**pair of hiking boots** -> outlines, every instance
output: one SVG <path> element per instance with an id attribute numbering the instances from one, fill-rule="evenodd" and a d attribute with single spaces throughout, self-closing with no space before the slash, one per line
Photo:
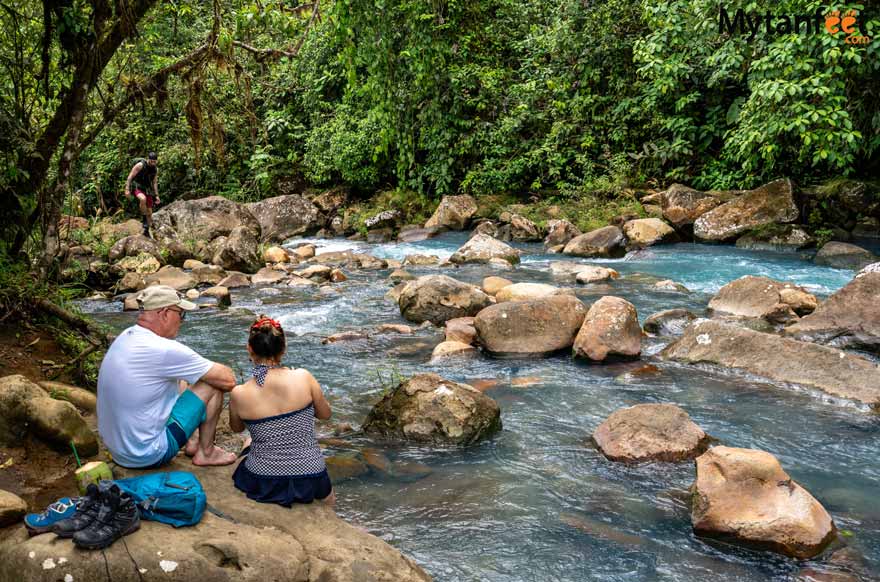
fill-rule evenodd
<path id="1" fill-rule="evenodd" d="M 102 481 L 98 485 L 88 484 L 86 495 L 77 500 L 77 508 L 74 514 L 51 525 L 48 530 L 63 538 L 72 538 L 76 546 L 85 549 L 102 549 L 111 545 L 114 541 L 139 529 L 140 525 L 140 516 L 136 504 L 129 495 L 121 491 L 116 484 L 108 481 Z"/>

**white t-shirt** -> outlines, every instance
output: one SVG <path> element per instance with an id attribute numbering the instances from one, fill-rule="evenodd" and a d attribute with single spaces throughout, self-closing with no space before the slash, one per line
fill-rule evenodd
<path id="1" fill-rule="evenodd" d="M 168 448 L 165 426 L 178 395 L 178 380 L 196 383 L 214 364 L 177 341 L 164 338 L 141 326 L 135 325 L 123 331 L 114 341 L 108 350 L 99 370 L 97 398 L 98 430 L 115 461 L 124 466 L 135 468 L 153 465 L 161 459 Z"/>

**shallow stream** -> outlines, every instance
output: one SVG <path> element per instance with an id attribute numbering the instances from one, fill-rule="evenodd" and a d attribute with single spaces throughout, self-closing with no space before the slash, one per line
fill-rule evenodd
<path id="1" fill-rule="evenodd" d="M 456 381 L 493 380 L 499 383 L 487 392 L 501 407 L 504 430 L 494 438 L 464 450 L 417 446 L 382 447 L 361 437 L 350 438 L 351 448 L 330 449 L 327 453 L 349 455 L 364 447 L 378 448 L 391 464 L 391 475 L 375 472 L 336 484 L 339 515 L 379 536 L 418 562 L 437 580 L 668 580 L 673 581 L 794 580 L 803 567 L 826 568 L 823 558 L 807 563 L 705 542 L 691 533 L 687 491 L 694 478 L 693 463 L 627 466 L 606 461 L 590 444 L 591 431 L 615 409 L 640 403 L 669 402 L 682 406 L 705 431 L 727 445 L 767 450 L 776 456 L 789 474 L 825 505 L 850 546 L 863 555 L 865 571 L 880 574 L 880 417 L 809 391 L 778 386 L 741 375 L 654 361 L 665 340 L 646 339 L 641 363 L 590 366 L 561 355 L 545 359 L 488 359 L 428 366 L 431 350 L 442 338 L 442 329 L 419 330 L 413 335 L 375 335 L 366 340 L 321 345 L 322 337 L 349 329 L 370 330 L 382 323 L 405 323 L 396 305 L 385 298 L 388 271 L 346 272 L 351 278 L 324 291 L 279 287 L 233 290 L 233 309 L 204 311 L 189 316 L 178 338 L 208 358 L 232 364 L 241 376 L 249 370 L 245 344 L 251 312 L 279 317 L 289 337 L 286 364 L 309 368 L 323 385 L 334 410 L 334 421 L 359 425 L 384 388 L 396 377 L 431 370 Z M 648 249 L 618 260 L 588 262 L 615 267 L 623 277 L 609 285 L 577 286 L 577 293 L 586 303 L 611 293 L 635 303 L 641 319 L 664 308 L 685 307 L 701 314 L 713 292 L 742 274 L 760 275 L 800 284 L 822 298 L 850 281 L 853 272 L 820 267 L 799 256 L 740 250 L 729 246 L 681 244 Z M 523 264 L 515 270 L 499 272 L 489 266 L 407 268 L 416 275 L 441 272 L 477 284 L 490 273 L 518 281 L 551 282 L 549 262 L 572 258 L 543 254 L 540 245 L 516 245 L 524 251 Z M 342 240 L 311 240 L 323 251 L 353 249 L 399 260 L 414 252 L 447 258 L 467 237 L 460 233 L 411 244 L 370 245 Z M 118 330 L 132 324 L 136 314 L 120 312 L 121 304 L 87 301 L 81 306 Z M 655 290 L 652 283 L 668 277 L 692 289 L 690 294 Z M 645 377 L 624 375 L 648 361 L 660 367 L 662 373 Z M 308 239 L 288 241 L 293 247 Z"/>

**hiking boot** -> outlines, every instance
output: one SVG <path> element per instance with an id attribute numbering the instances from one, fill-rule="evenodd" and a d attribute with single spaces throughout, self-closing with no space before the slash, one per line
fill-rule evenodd
<path id="1" fill-rule="evenodd" d="M 70 517 L 61 520 L 54 523 L 48 530 L 63 538 L 71 538 L 76 532 L 85 528 L 92 523 L 97 516 L 99 508 L 101 504 L 101 495 L 98 486 L 94 484 L 89 484 L 87 488 L 86 495 L 80 498 L 77 504 L 75 513 Z"/>
<path id="2" fill-rule="evenodd" d="M 139 529 L 140 523 L 139 511 L 134 501 L 128 494 L 121 492 L 118 486 L 114 484 L 102 493 L 102 500 L 97 517 L 86 528 L 76 532 L 73 536 L 74 544 L 79 548 L 94 550 L 106 548 L 111 545 L 114 541 Z"/>
<path id="3" fill-rule="evenodd" d="M 24 522 L 29 535 L 32 536 L 39 535 L 51 531 L 55 524 L 65 519 L 72 517 L 76 512 L 79 504 L 79 500 L 85 498 L 76 498 L 64 497 L 49 505 L 46 510 L 38 514 L 29 514 L 25 517 Z"/>

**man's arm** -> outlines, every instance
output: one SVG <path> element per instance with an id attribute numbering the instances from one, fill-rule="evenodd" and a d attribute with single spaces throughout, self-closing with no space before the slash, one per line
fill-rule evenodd
<path id="1" fill-rule="evenodd" d="M 223 392 L 229 392 L 235 387 L 236 383 L 234 374 L 231 368 L 225 365 L 217 363 L 213 363 L 212 367 L 198 380 L 202 381 Z"/>
<path id="2" fill-rule="evenodd" d="M 125 194 L 130 196 L 131 183 L 140 171 L 143 166 L 143 162 L 139 162 L 134 165 L 129 174 L 126 180 L 125 189 Z"/>
<path id="3" fill-rule="evenodd" d="M 153 181 L 152 185 L 153 189 L 153 193 L 158 204 L 160 201 L 158 191 L 158 178 L 156 173 L 153 177 Z"/>

